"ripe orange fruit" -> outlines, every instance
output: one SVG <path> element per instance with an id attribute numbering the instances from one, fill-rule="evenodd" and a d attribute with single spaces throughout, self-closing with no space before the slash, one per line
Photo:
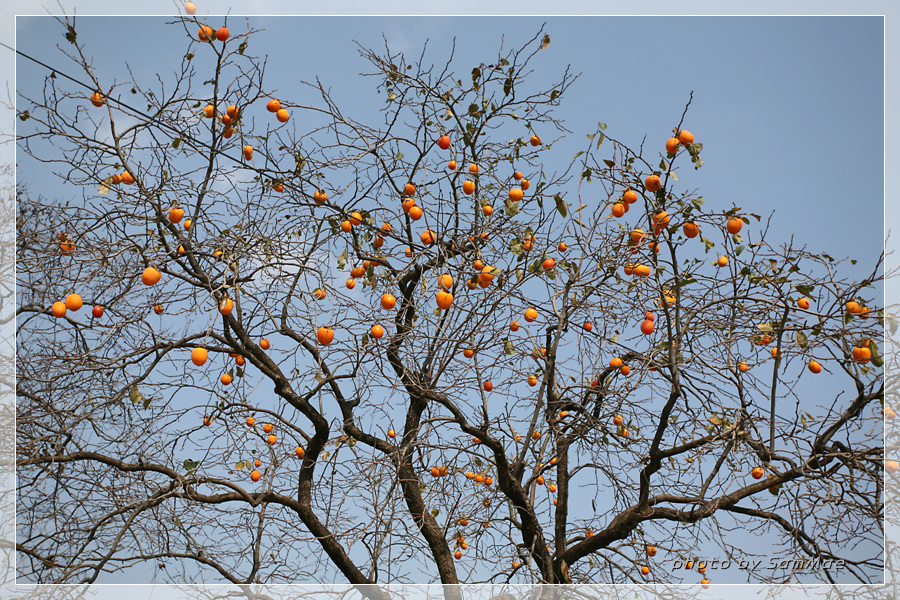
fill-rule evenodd
<path id="1" fill-rule="evenodd" d="M 99 305 L 95 305 L 92 310 L 92 316 L 95 318 L 101 318 L 104 312 L 104 311 L 103 307 Z"/>
<path id="2" fill-rule="evenodd" d="M 487 382 L 484 382 L 483 387 L 486 392 L 491 392 L 493 388 L 493 384 L 489 381 L 485 381 Z"/>
<path id="3" fill-rule="evenodd" d="M 516 187 L 509 190 L 509 197 L 513 202 L 517 202 L 522 200 L 524 196 L 524 191 L 520 188 Z"/>
<path id="4" fill-rule="evenodd" d="M 655 326 L 654 321 L 650 320 L 644 320 L 640 327 L 641 332 L 645 335 L 650 335 L 654 332 Z"/>
<path id="5" fill-rule="evenodd" d="M 535 147 L 541 145 L 541 140 L 539 136 L 533 135 L 532 135 L 530 139 L 530 144 Z"/>
<path id="6" fill-rule="evenodd" d="M 91 102 L 95 107 L 99 107 L 103 106 L 104 102 L 103 96 L 98 92 L 94 92 L 90 97 Z"/>
<path id="7" fill-rule="evenodd" d="M 253 482 L 258 482 L 261 478 L 261 474 L 259 470 L 255 469 L 251 472 L 250 477 Z"/>
<path id="8" fill-rule="evenodd" d="M 142 274 L 142 281 L 145 285 L 150 286 L 154 285 L 159 282 L 161 278 L 161 274 L 158 270 L 153 267 L 147 267 Z"/>
<path id="9" fill-rule="evenodd" d="M 274 425 L 270 423 L 266 423 L 263 427 L 264 432 L 268 434 L 268 433 L 272 433 L 274 429 Z"/>
<path id="10" fill-rule="evenodd" d="M 743 226 L 743 220 L 737 216 L 733 216 L 727 221 L 726 228 L 729 234 L 736 234 L 740 232 Z"/>
<path id="11" fill-rule="evenodd" d="M 274 445 L 277 441 L 277 436 L 273 434 L 270 434 L 267 438 L 267 443 L 271 444 L 269 445 Z"/>
<path id="12" fill-rule="evenodd" d="M 415 195 L 416 193 L 416 189 L 415 185 L 411 183 L 407 183 L 404 188 L 404 193 L 407 197 L 411 197 Z"/>
<path id="13" fill-rule="evenodd" d="M 611 211 L 613 216 L 617 218 L 621 218 L 625 214 L 626 210 L 625 207 L 626 205 L 620 202 L 617 202 L 613 204 Z"/>
<path id="14" fill-rule="evenodd" d="M 78 311 L 83 305 L 83 301 L 80 295 L 75 293 L 72 293 L 67 296 L 64 303 L 67 309 L 73 311 Z"/>
<path id="15" fill-rule="evenodd" d="M 667 140 L 665 145 L 666 151 L 670 154 L 676 154 L 680 143 L 678 138 L 672 137 Z"/>
<path id="16" fill-rule="evenodd" d="M 541 435 L 542 435 L 541 432 L 537 431 L 535 431 L 532 436 L 534 440 L 536 440 L 540 439 Z"/>
<path id="17" fill-rule="evenodd" d="M 658 175 L 649 175 L 645 180 L 645 188 L 650 192 L 655 192 L 659 191 L 662 187 L 662 183 Z"/>
<path id="18" fill-rule="evenodd" d="M 754 467 L 751 471 L 751 475 L 754 479 L 758 479 L 757 480 L 762 478 L 764 474 L 764 469 L 761 467 Z"/>
<path id="19" fill-rule="evenodd" d="M 467 195 L 471 195 L 475 190 L 475 183 L 470 180 L 466 180 L 463 184 L 463 192 Z"/>
<path id="20" fill-rule="evenodd" d="M 510 330 L 514 332 L 519 330 L 520 325 L 519 325 L 518 321 L 513 320 L 510 324 Z"/>
<path id="21" fill-rule="evenodd" d="M 453 295 L 448 292 L 442 290 L 437 292 L 436 299 L 438 307 L 442 310 L 447 310 L 451 305 L 453 301 Z"/>
<path id="22" fill-rule="evenodd" d="M 280 101 L 276 99 L 271 99 L 266 106 L 267 111 L 272 113 L 276 113 L 281 107 Z"/>
<path id="23" fill-rule="evenodd" d="M 479 168 L 477 164 L 471 164 L 469 167 L 469 172 L 473 174 L 479 173 L 478 172 Z"/>
<path id="24" fill-rule="evenodd" d="M 633 204 L 638 201 L 638 196 L 636 192 L 632 190 L 627 190 L 623 195 L 623 200 L 629 204 Z"/>
<path id="25" fill-rule="evenodd" d="M 523 191 L 527 191 L 529 189 L 530 185 L 530 181 L 527 179 L 522 179 L 520 183 L 521 188 Z"/>
<path id="26" fill-rule="evenodd" d="M 701 585 L 704 589 L 708 589 L 710 585 L 710 581 L 706 578 L 702 578 L 704 579 L 701 579 Z"/>
<path id="27" fill-rule="evenodd" d="M 228 29 L 224 26 L 219 28 L 216 32 L 216 39 L 223 42 L 228 39 L 230 33 Z"/>
<path id="28" fill-rule="evenodd" d="M 471 358 L 473 357 L 475 352 L 473 348 L 466 348 L 463 353 L 466 358 Z"/>
<path id="29" fill-rule="evenodd" d="M 846 309 L 848 313 L 855 314 L 859 313 L 861 308 L 858 302 L 854 301 L 849 301 L 846 305 Z"/>
<path id="30" fill-rule="evenodd" d="M 691 221 L 684 223 L 683 230 L 685 236 L 689 238 L 694 238 L 698 236 L 700 232 L 699 228 L 695 222 Z"/>
<path id="31" fill-rule="evenodd" d="M 543 261 L 542 266 L 544 270 L 548 270 L 553 269 L 556 265 L 556 261 L 552 258 L 548 258 Z"/>
<path id="32" fill-rule="evenodd" d="M 278 182 L 273 186 L 273 190 L 279 193 L 281 193 L 284 191 L 284 187 L 282 183 Z"/>
<path id="33" fill-rule="evenodd" d="M 208 356 L 208 352 L 205 348 L 199 347 L 195 347 L 191 353 L 191 360 L 194 365 L 198 366 L 202 366 L 207 362 Z"/>
<path id="34" fill-rule="evenodd" d="M 483 270 L 485 266 L 482 261 L 478 259 L 474 261 L 473 266 L 475 270 L 479 271 L 483 271 Z"/>
<path id="35" fill-rule="evenodd" d="M 159 304 L 156 304 L 153 309 L 155 314 L 160 315 L 164 314 L 164 309 L 163 305 Z"/>
<path id="36" fill-rule="evenodd" d="M 808 367 L 810 371 L 816 374 L 820 373 L 822 370 L 821 364 L 816 361 L 811 359 L 809 362 Z"/>
<path id="37" fill-rule="evenodd" d="M 395 307 L 396 303 L 396 299 L 393 295 L 388 293 L 389 294 L 384 294 L 381 298 L 381 305 L 383 309 L 389 310 Z"/>
<path id="38" fill-rule="evenodd" d="M 426 230 L 421 234 L 420 238 L 423 243 L 427 245 L 432 245 L 435 241 L 435 235 L 434 231 L 430 230 Z"/>
<path id="39" fill-rule="evenodd" d="M 670 218 L 667 213 L 667 212 L 663 210 L 659 210 L 654 213 L 652 217 L 652 223 L 654 226 L 654 234 L 659 235 L 665 227 L 666 228 L 670 220 Z"/>
<path id="40" fill-rule="evenodd" d="M 642 229 L 636 228 L 631 232 L 629 237 L 630 241 L 634 244 L 639 244 L 643 239 L 646 233 Z"/>
<path id="41" fill-rule="evenodd" d="M 777 347 L 773 347 L 770 352 L 771 356 L 774 357 L 781 355 Z"/>
<path id="42" fill-rule="evenodd" d="M 384 330 L 382 326 L 377 324 L 373 325 L 370 331 L 373 338 L 378 339 L 382 338 L 384 334 Z"/>
<path id="43" fill-rule="evenodd" d="M 352 223 L 348 220 L 346 220 L 341 222 L 341 230 L 346 233 L 349 233 L 352 229 Z"/>
<path id="44" fill-rule="evenodd" d="M 248 161 L 252 159 L 253 149 L 254 148 L 250 145 L 245 145 L 243 149 L 243 154 L 244 158 Z"/>
<path id="45" fill-rule="evenodd" d="M 438 146 L 443 150 L 449 149 L 451 142 L 450 137 L 446 135 L 439 137 L 437 142 Z"/>
<path id="46" fill-rule="evenodd" d="M 215 32 L 211 27 L 207 26 L 201 26 L 198 31 L 198 39 L 201 41 L 212 41 L 215 36 Z"/>
<path id="47" fill-rule="evenodd" d="M 358 212 L 352 212 L 348 220 L 349 220 L 351 224 L 355 226 L 360 224 L 361 222 L 362 217 L 360 213 Z"/>
<path id="48" fill-rule="evenodd" d="M 388 437 L 392 439 L 393 439 L 396 437 L 396 433 L 393 429 L 389 429 L 387 433 Z"/>
<path id="49" fill-rule="evenodd" d="M 134 184 L 135 180 L 131 173 L 124 171 L 120 176 L 122 183 L 128 185 Z"/>
<path id="50" fill-rule="evenodd" d="M 262 463 L 263 462 L 259 459 L 255 459 L 254 462 L 254 466 L 258 468 L 259 467 L 261 467 Z"/>
<path id="51" fill-rule="evenodd" d="M 409 208 L 408 214 L 412 220 L 415 221 L 419 220 L 423 215 L 423 210 L 418 206 L 414 205 Z"/>
<path id="52" fill-rule="evenodd" d="M 871 359 L 872 354 L 870 348 L 866 346 L 867 347 L 855 347 L 852 352 L 852 356 L 854 361 L 858 363 L 863 364 L 868 363 Z"/>
<path id="53" fill-rule="evenodd" d="M 536 308 L 532 307 L 525 310 L 525 321 L 532 322 L 536 320 L 538 315 Z"/>
<path id="54" fill-rule="evenodd" d="M 614 357 L 610 362 L 610 366 L 614 368 L 618 368 L 622 366 L 624 363 L 621 357 Z"/>
<path id="55" fill-rule="evenodd" d="M 543 486 L 545 483 L 543 476 L 538 476 L 536 480 L 536 483 L 539 485 Z"/>
<path id="56" fill-rule="evenodd" d="M 64 317 L 66 313 L 67 309 L 66 305 L 63 301 L 58 301 L 53 303 L 51 307 L 51 312 L 55 317 L 60 318 Z"/>
<path id="57" fill-rule="evenodd" d="M 255 418 L 253 416 L 249 416 L 246 421 L 246 425 L 250 427 L 254 426 L 255 422 Z"/>
<path id="58" fill-rule="evenodd" d="M 264 350 L 268 350 L 271 346 L 270 341 L 266 338 L 262 338 L 260 341 L 260 348 Z"/>
<path id="59" fill-rule="evenodd" d="M 203 109 L 202 114 L 204 118 L 211 118 L 214 116 L 215 112 L 215 108 L 213 105 L 209 104 Z"/>
<path id="60" fill-rule="evenodd" d="M 229 127 L 222 132 L 223 137 L 227 139 L 233 136 L 234 131 L 233 128 Z"/>
<path id="61" fill-rule="evenodd" d="M 614 425 L 619 426 L 623 424 L 624 420 L 622 416 L 620 415 L 615 415 L 613 422 Z"/>
<path id="62" fill-rule="evenodd" d="M 169 219 L 173 224 L 178 223 L 183 219 L 184 215 L 184 210 L 177 206 L 173 206 L 169 211 L 168 216 Z"/>
<path id="63" fill-rule="evenodd" d="M 536 376 L 534 375 L 530 375 L 527 380 L 529 386 L 536 386 L 538 381 Z"/>
<path id="64" fill-rule="evenodd" d="M 694 140 L 694 136 L 691 132 L 686 130 L 683 130 L 678 133 L 678 140 L 681 144 L 686 145 L 692 144 Z"/>
<path id="65" fill-rule="evenodd" d="M 896 473 L 900 468 L 900 463 L 894 460 L 887 460 L 884 465 L 886 470 L 892 473 Z"/>
<path id="66" fill-rule="evenodd" d="M 493 478 L 489 476 L 485 476 L 484 482 L 485 486 L 491 486 L 493 482 Z M 464 550 L 465 549 L 466 545 L 464 541 L 462 545 Z"/>
<path id="67" fill-rule="evenodd" d="M 647 265 L 642 264 L 640 265 L 636 265 L 633 269 L 633 274 L 642 277 L 648 277 L 651 273 L 651 268 Z"/>
<path id="68" fill-rule="evenodd" d="M 590 321 L 586 321 L 583 326 L 586 331 L 590 332 L 592 329 L 592 324 Z"/>
<path id="69" fill-rule="evenodd" d="M 559 252 L 564 252 L 567 250 L 567 246 L 564 242 L 560 242 L 557 247 Z"/>
<path id="70" fill-rule="evenodd" d="M 332 328 L 322 326 L 317 331 L 317 339 L 320 344 L 325 345 L 329 345 L 333 341 L 335 334 L 334 330 Z"/>
<path id="71" fill-rule="evenodd" d="M 749 371 L 750 367 L 747 362 L 741 360 L 738 364 L 738 369 L 739 367 L 740 371 L 745 372 Z"/>
<path id="72" fill-rule="evenodd" d="M 305 451 L 302 447 L 298 446 L 295 449 L 295 454 L 298 458 L 302 459 L 305 455 Z"/>
<path id="73" fill-rule="evenodd" d="M 488 205 L 486 205 L 482 207 L 482 211 L 484 215 L 484 216 L 489 217 L 493 214 L 493 210 L 492 206 Z"/>
<path id="74" fill-rule="evenodd" d="M 235 361 L 237 365 L 242 367 L 244 366 L 246 361 L 244 357 L 240 355 L 239 355 L 235 357 Z"/>
<path id="75" fill-rule="evenodd" d="M 228 373 L 223 373 L 220 378 L 221 383 L 226 386 L 231 384 L 233 380 L 233 377 Z"/>
<path id="76" fill-rule="evenodd" d="M 316 300 L 323 300 L 327 295 L 327 291 L 321 288 L 316 288 L 313 293 Z"/>
<path id="77" fill-rule="evenodd" d="M 458 560 L 462 558 L 462 553 L 460 550 L 456 550 L 454 554 L 454 557 Z"/>
<path id="78" fill-rule="evenodd" d="M 727 266 L 729 261 L 727 256 L 723 255 L 717 259 L 717 264 L 719 267 L 723 267 Z"/>
<path id="79" fill-rule="evenodd" d="M 288 121 L 290 117 L 290 114 L 287 109 L 283 108 L 279 108 L 276 112 L 276 117 L 278 121 L 283 123 Z"/>
<path id="80" fill-rule="evenodd" d="M 656 555 L 657 554 L 657 550 L 655 546 L 651 545 L 649 545 L 646 550 L 647 554 L 652 557 Z"/>
<path id="81" fill-rule="evenodd" d="M 629 375 L 630 373 L 630 367 L 626 365 L 623 365 L 620 369 L 620 373 L 625 376 Z"/>
<path id="82" fill-rule="evenodd" d="M 219 304 L 219 312 L 223 315 L 230 315 L 234 308 L 234 301 L 228 297 L 225 297 Z"/>
<path id="83" fill-rule="evenodd" d="M 650 570 L 648 566 L 644 565 L 641 567 L 641 571 L 642 575 L 646 575 L 649 574 Z"/>

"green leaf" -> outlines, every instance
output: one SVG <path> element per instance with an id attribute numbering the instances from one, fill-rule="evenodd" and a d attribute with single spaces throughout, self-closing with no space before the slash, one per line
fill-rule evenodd
<path id="1" fill-rule="evenodd" d="M 869 344 L 869 348 L 871 352 L 872 356 L 871 361 L 872 365 L 879 368 L 884 365 L 884 361 L 879 351 L 877 343 L 873 340 L 870 340 Z"/>
<path id="2" fill-rule="evenodd" d="M 520 210 L 517 202 L 514 202 L 508 198 L 507 198 L 504 203 L 506 215 L 509 217 L 514 217 Z"/>
<path id="3" fill-rule="evenodd" d="M 187 472 L 191 472 L 197 469 L 200 463 L 189 459 L 184 459 L 183 465 Z"/>
<path id="4" fill-rule="evenodd" d="M 614 168 L 615 166 L 615 162 L 611 160 L 607 159 L 604 159 L 603 162 L 610 168 Z"/>
<path id="5" fill-rule="evenodd" d="M 811 295 L 814 289 L 814 285 L 804 284 L 799 284 L 795 286 L 795 289 L 803 295 L 808 297 L 812 299 Z"/>
<path id="6" fill-rule="evenodd" d="M 348 258 L 348 253 L 345 248 L 341 255 L 339 256 L 337 266 L 339 270 L 343 270 L 346 266 Z"/>
<path id="7" fill-rule="evenodd" d="M 808 345 L 808 339 L 806 335 L 801 331 L 797 331 L 795 335 L 795 341 L 800 347 L 805 349 Z"/>
<path id="8" fill-rule="evenodd" d="M 512 80 L 509 78 L 507 78 L 504 83 L 503 89 L 504 93 L 504 95 L 509 95 L 511 91 L 512 87 Z M 517 118 L 514 115 L 514 119 Z"/>
<path id="9" fill-rule="evenodd" d="M 567 217 L 567 206 L 565 202 L 561 196 L 558 194 L 553 197 L 556 203 L 557 210 L 563 218 Z"/>
<path id="10" fill-rule="evenodd" d="M 515 352 L 515 348 L 513 342 L 509 340 L 506 340 L 504 344 L 504 350 L 505 354 L 509 355 L 513 355 Z"/>
<path id="11" fill-rule="evenodd" d="M 239 471 L 244 469 L 246 465 L 247 464 L 243 461 L 239 461 L 241 462 L 237 462 L 234 466 L 234 469 Z"/>
<path id="12" fill-rule="evenodd" d="M 176 138 L 172 141 L 171 145 L 173 149 L 177 149 L 180 145 L 182 140 L 180 139 L 182 138 Z"/>
<path id="13" fill-rule="evenodd" d="M 516 275 L 517 282 L 520 282 L 524 280 L 524 271 L 521 269 L 516 269 L 515 273 Z"/>
<path id="14" fill-rule="evenodd" d="M 772 323 L 768 322 L 764 323 L 762 323 L 757 325 L 758 330 L 764 332 L 773 332 L 774 330 Z"/>
<path id="15" fill-rule="evenodd" d="M 519 238 L 513 238 L 509 244 L 509 250 L 515 255 L 522 255 L 524 252 L 524 248 L 522 243 Z"/>
<path id="16" fill-rule="evenodd" d="M 77 35 L 73 26 L 70 23 L 67 27 L 67 31 L 64 35 L 66 40 L 70 42 L 71 44 L 75 44 Z"/>
<path id="17" fill-rule="evenodd" d="M 735 255 L 738 256 L 745 250 L 745 246 L 744 245 L 740 245 L 735 248 Z"/>
<path id="18" fill-rule="evenodd" d="M 138 389 L 137 384 L 133 384 L 130 389 L 129 394 L 130 399 L 133 404 L 139 404 L 143 399 L 143 395 Z"/>
<path id="19" fill-rule="evenodd" d="M 697 197 L 699 198 L 691 199 L 692 204 L 699 210 L 705 201 L 702 197 Z"/>
<path id="20" fill-rule="evenodd" d="M 711 415 L 713 416 L 708 417 L 708 421 L 715 425 L 720 426 L 724 424 L 725 422 L 722 418 L 716 415 Z"/>
<path id="21" fill-rule="evenodd" d="M 239 46 L 238 50 L 239 54 L 243 55 L 247 47 L 247 42 L 245 39 Z"/>
<path id="22" fill-rule="evenodd" d="M 601 131 L 605 131 L 607 127 L 607 124 L 600 122 L 598 123 L 598 127 Z"/>

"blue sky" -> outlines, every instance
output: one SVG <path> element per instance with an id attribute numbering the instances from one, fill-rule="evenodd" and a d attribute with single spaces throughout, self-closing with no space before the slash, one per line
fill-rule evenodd
<path id="1" fill-rule="evenodd" d="M 896 66 L 888 46 L 887 80 L 883 60 L 883 22 L 880 17 L 509 17 L 438 16 L 361 18 L 309 17 L 304 19 L 250 18 L 251 27 L 266 29 L 255 41 L 254 54 L 269 54 L 268 81 L 282 97 L 302 98 L 299 80 L 320 76 L 348 113 L 361 117 L 378 109 L 374 86 L 358 85 L 357 74 L 366 68 L 351 39 L 368 46 L 380 46 L 382 32 L 394 50 L 418 52 L 427 37 L 430 49 L 428 60 L 440 60 L 455 35 L 460 73 L 496 52 L 500 33 L 516 46 L 546 22 L 552 45 L 534 65 L 539 77 L 555 78 L 568 63 L 580 75 L 559 112 L 577 146 L 599 121 L 609 124 L 608 134 L 633 144 L 647 136 L 647 145 L 660 145 L 680 116 L 691 90 L 695 96 L 685 124 L 704 145 L 705 166 L 698 171 L 686 167 L 679 173 L 683 184 L 725 209 L 735 204 L 765 217 L 775 210 L 772 239 L 795 239 L 836 256 L 858 258 L 867 268 L 884 246 L 879 224 L 897 214 L 883 194 L 884 163 L 894 164 L 895 148 L 883 149 L 883 131 L 897 129 L 890 113 L 884 123 L 884 84 L 896 86 Z M 183 51 L 183 35 L 178 28 L 160 26 L 161 19 L 148 19 L 142 27 L 111 26 L 108 18 L 84 18 L 78 27 L 102 79 L 109 81 L 123 73 L 126 60 L 141 79 L 156 72 L 168 57 L 176 62 Z M 60 65 L 59 55 L 45 41 L 63 39 L 57 25 L 22 17 L 15 26 L 19 49 Z M 46 74 L 20 61 L 17 84 L 32 89 Z M 526 14 L 547 10 L 537 2 L 501 3 L 497 13 Z M 232 3 L 232 13 L 269 13 L 267 2 Z M 109 3 L 74 3 L 80 14 L 109 12 Z M 558 9 L 581 13 L 600 11 L 595 3 L 563 3 Z M 422 5 L 397 2 L 379 6 L 379 10 L 405 12 L 422 10 Z M 142 12 L 173 13 L 174 3 L 144 2 Z M 33 166 L 24 161 L 19 164 L 19 180 L 35 181 Z M 369 12 L 372 6 L 347 2 L 332 4 L 351 12 Z M 844 14 L 843 3 L 819 3 L 818 10 Z M 804 14 L 804 5 L 778 3 L 778 10 Z M 670 3 L 646 3 L 644 9 L 673 12 Z M 869 14 L 885 14 L 888 3 L 868 3 Z M 722 12 L 718 3 L 696 4 L 700 12 Z M 244 29 L 244 18 L 229 17 L 232 32 Z M 471 3 L 453 6 L 460 13 L 478 9 Z M 9 20 L 4 21 L 0 34 L 9 43 Z M 896 99 L 896 88 L 887 87 L 888 96 Z M 295 12 L 279 2 L 277 11 Z M 205 3 L 198 2 L 199 14 L 207 11 Z M 2 61 L 5 75 L 13 63 Z M 9 158 L 9 144 L 0 149 Z M 209 18 L 214 27 L 222 19 Z"/>

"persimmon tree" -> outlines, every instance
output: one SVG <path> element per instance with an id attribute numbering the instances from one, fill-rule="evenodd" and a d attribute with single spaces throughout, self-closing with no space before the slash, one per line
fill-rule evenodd
<path id="1" fill-rule="evenodd" d="M 598 129 L 572 135 L 585 143 L 574 159 L 556 149 L 570 134 L 554 112 L 577 78 L 568 69 L 551 76 L 533 66 L 538 53 L 553 51 L 546 31 L 512 48 L 505 41 L 478 65 L 434 64 L 390 51 L 360 50 L 368 81 L 377 81 L 381 118 L 362 121 L 342 109 L 324 81 L 303 83 L 304 105 L 265 82 L 265 57 L 254 56 L 253 31 L 183 18 L 186 51 L 179 67 L 153 82 L 100 78 L 82 47 L 74 21 L 62 20 L 68 68 L 49 73 L 42 91 L 20 90 L 18 148 L 67 185 L 66 198 L 47 197 L 40 181 L 18 181 L 17 443 L 19 576 L 31 582 L 94 582 L 129 568 L 163 581 L 300 582 L 694 582 L 717 575 L 704 557 L 819 560 L 816 570 L 746 570 L 749 582 L 868 581 L 881 575 L 883 363 L 879 354 L 881 257 L 869 257 L 868 276 L 851 277 L 848 262 L 771 236 L 770 219 L 690 190 L 691 173 L 702 165 L 702 133 L 691 134 L 689 106 L 673 108 L 673 128 L 636 147 Z M 690 570 L 670 568 L 679 559 L 697 560 Z"/>

